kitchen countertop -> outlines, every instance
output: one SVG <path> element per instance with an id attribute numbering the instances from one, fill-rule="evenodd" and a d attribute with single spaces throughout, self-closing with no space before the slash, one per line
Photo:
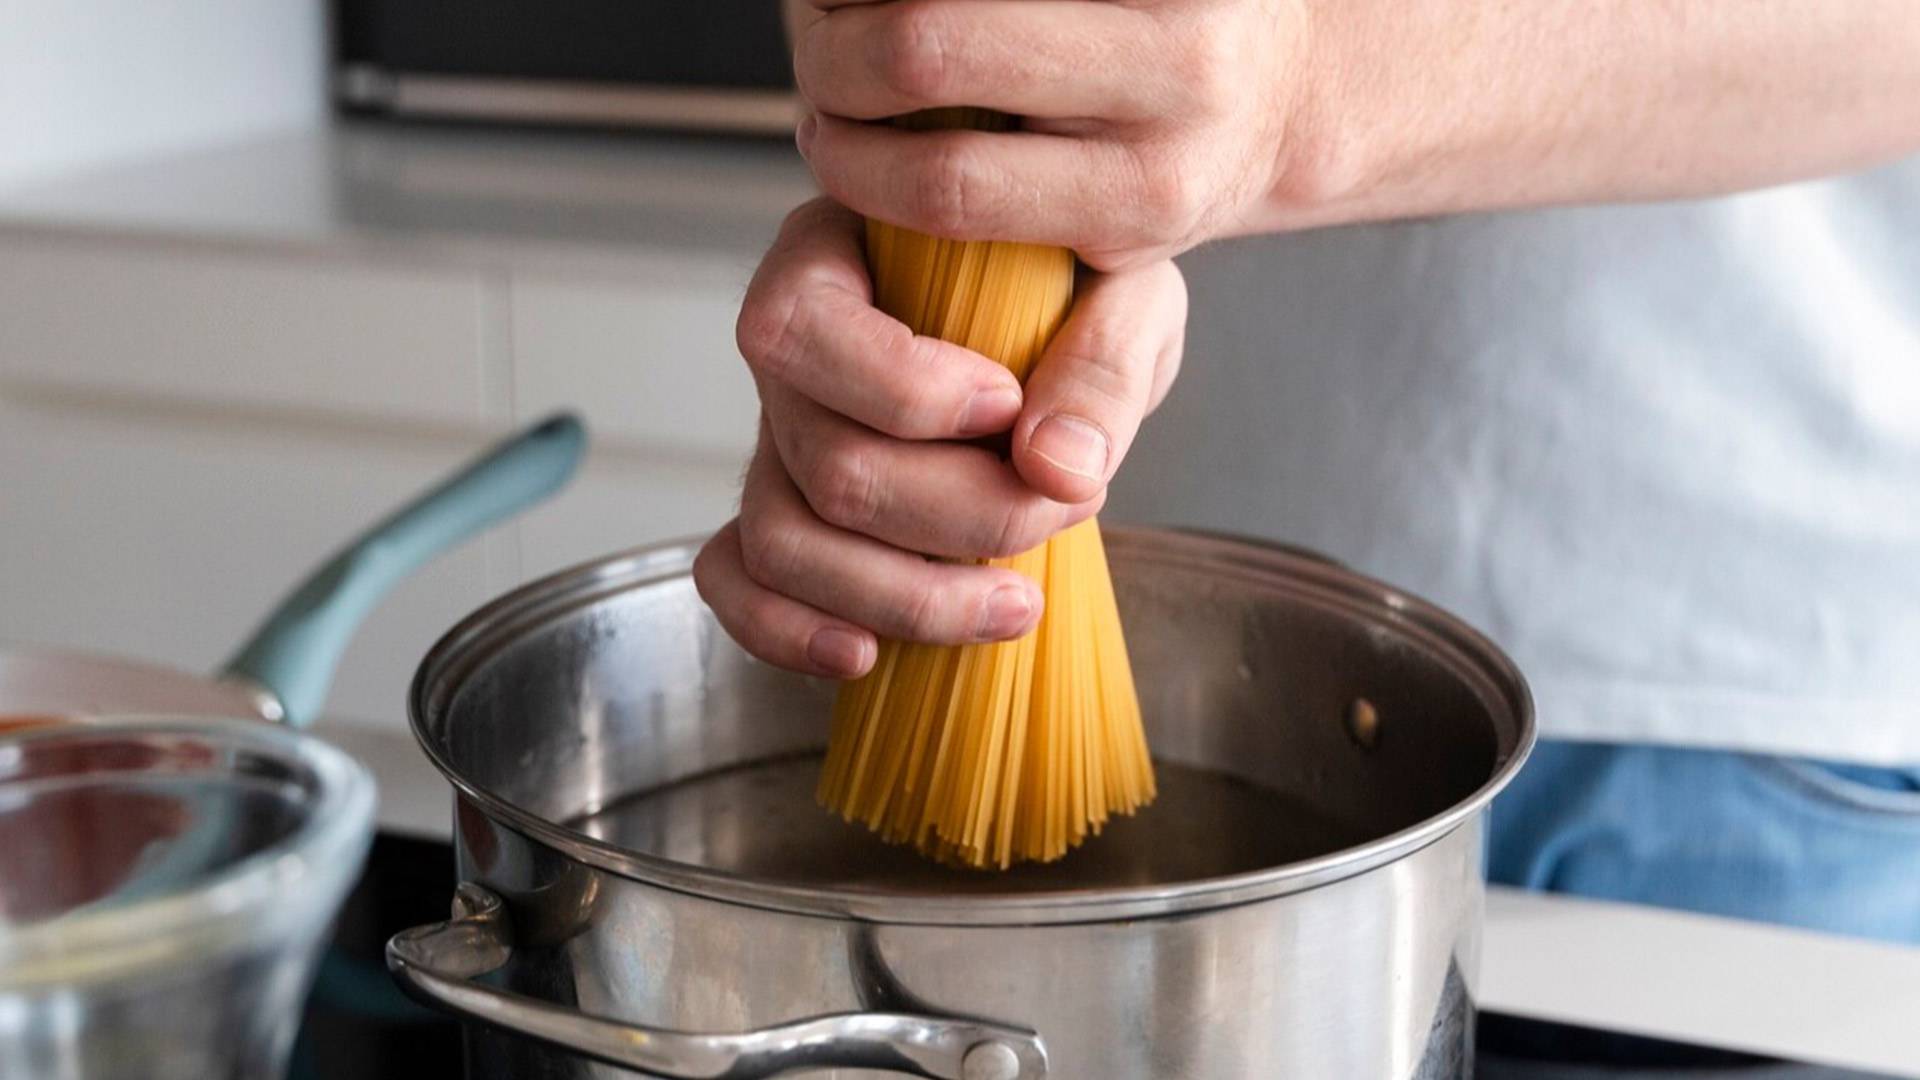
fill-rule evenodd
<path id="1" fill-rule="evenodd" d="M 1646 907 L 1494 888 L 1490 889 L 1478 1003 L 1502 1013 L 1906 1077 L 1920 1077 L 1920 950 L 1772 926 Z M 451 790 L 406 733 L 337 721 L 316 731 L 366 762 L 380 783 L 379 823 L 384 830 L 436 840 L 449 838 Z"/>
<path id="2" fill-rule="evenodd" d="M 0 231 L 248 246 L 346 256 L 366 255 L 506 268 L 618 268 L 633 259 L 694 251 L 755 261 L 788 211 L 815 193 L 811 177 L 791 144 L 779 140 L 630 134 L 541 132 L 363 122 L 334 122 L 154 157 L 0 192 Z"/>

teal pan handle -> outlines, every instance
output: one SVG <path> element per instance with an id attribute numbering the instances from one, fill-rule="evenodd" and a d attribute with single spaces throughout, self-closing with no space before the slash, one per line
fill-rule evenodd
<path id="1" fill-rule="evenodd" d="M 569 480 L 582 455 L 587 436 L 577 417 L 562 413 L 549 418 L 501 444 L 457 474 L 368 530 L 305 580 L 287 597 L 223 669 L 223 676 L 252 683 L 274 695 L 282 706 L 282 722 L 303 728 L 318 715 L 339 661 L 358 626 L 390 589 L 427 561 L 554 493 Z"/>

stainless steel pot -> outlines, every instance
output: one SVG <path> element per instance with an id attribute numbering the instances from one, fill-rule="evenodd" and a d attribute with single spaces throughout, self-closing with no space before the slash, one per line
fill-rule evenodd
<path id="1" fill-rule="evenodd" d="M 413 995 L 491 1027 L 469 1027 L 469 1077 L 624 1076 L 601 1062 L 669 1077 L 914 1075 L 969 1080 L 1062 1077 L 1078 1080 L 1450 1080 L 1468 1075 L 1480 919 L 1483 809 L 1524 760 L 1534 738 L 1528 690 L 1513 667 L 1487 640 L 1434 607 L 1325 561 L 1249 542 L 1148 530 L 1108 530 L 1109 552 L 1162 782 L 1160 802 L 1057 864 L 989 875 L 937 867 L 833 819 L 810 802 L 833 686 L 754 663 L 720 632 L 689 581 L 693 545 L 666 546 L 614 558 L 531 584 L 474 614 L 441 640 L 419 670 L 411 701 L 417 738 L 455 787 L 460 885 L 452 921 L 398 934 L 388 964 Z"/>

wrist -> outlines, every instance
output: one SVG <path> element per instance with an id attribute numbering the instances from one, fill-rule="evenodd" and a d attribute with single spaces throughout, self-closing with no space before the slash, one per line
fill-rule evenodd
<path id="1" fill-rule="evenodd" d="M 1454 0 L 1300 0 L 1304 14 L 1295 80 L 1272 183 L 1258 213 L 1262 231 L 1280 231 L 1455 212 L 1528 201 L 1516 190 L 1553 164 L 1579 94 L 1569 90 L 1570 102 L 1543 102 L 1537 73 L 1541 50 L 1516 47 L 1507 14 Z"/>
<path id="2" fill-rule="evenodd" d="M 1271 156 L 1272 178 L 1244 222 L 1241 233 L 1288 231 L 1355 220 L 1375 177 L 1385 170 L 1377 147 L 1389 141 L 1374 136 L 1382 119 L 1356 88 L 1380 83 L 1388 73 L 1369 69 L 1378 62 L 1380 45 L 1367 49 L 1361 20 L 1354 18 L 1356 4 L 1305 0 L 1298 4 L 1296 48 L 1273 99 L 1284 114 Z"/>

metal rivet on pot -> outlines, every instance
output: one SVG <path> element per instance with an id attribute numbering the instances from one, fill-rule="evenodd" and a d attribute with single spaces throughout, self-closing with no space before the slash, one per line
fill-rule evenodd
<path id="1" fill-rule="evenodd" d="M 1021 1073 L 1020 1060 L 1015 1050 L 1002 1042 L 989 1041 L 976 1044 L 967 1051 L 962 1062 L 962 1080 L 1018 1080 Z"/>
<path id="2" fill-rule="evenodd" d="M 1347 718 L 1348 732 L 1355 742 L 1364 749 L 1373 750 L 1377 744 L 1379 733 L 1379 715 L 1374 705 L 1365 698 L 1356 698 L 1349 708 Z"/>

